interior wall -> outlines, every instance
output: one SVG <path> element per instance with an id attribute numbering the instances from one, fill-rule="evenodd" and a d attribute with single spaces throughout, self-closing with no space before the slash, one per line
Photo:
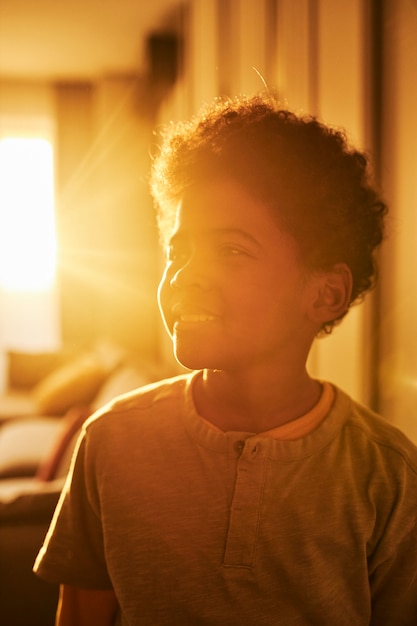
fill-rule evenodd
<path id="1" fill-rule="evenodd" d="M 103 337 L 114 341 L 132 351 L 155 358 L 158 347 L 156 293 L 158 273 L 155 221 L 148 190 L 149 152 L 152 127 L 145 87 L 136 77 L 104 77 L 93 84 L 56 85 L 60 189 L 58 215 L 63 311 L 63 335 L 67 343 L 91 343 Z"/>
<path id="2" fill-rule="evenodd" d="M 58 84 L 54 86 L 56 124 L 57 128 L 56 189 L 56 208 L 58 239 L 59 271 L 63 342 L 69 344 L 89 343 L 95 336 L 94 321 L 96 314 L 95 292 L 85 279 L 86 270 L 83 266 L 86 253 L 91 243 L 91 236 L 85 225 L 93 193 L 92 174 L 87 166 L 89 153 L 93 142 L 93 113 L 92 108 L 93 86 L 87 82 L 78 84 Z"/>
<path id="3" fill-rule="evenodd" d="M 384 7 L 382 40 L 384 45 L 383 81 L 382 150 L 382 175 L 390 212 L 388 236 L 382 259 L 381 328 L 381 354 L 379 370 L 381 411 L 417 442 L 417 246 L 417 119 L 416 115 L 417 99 L 416 69 L 417 65 L 417 2 L 409 0 L 385 0 Z"/>
<path id="4" fill-rule="evenodd" d="M 24 124 L 25 118 L 46 118 L 50 120 L 53 116 L 54 112 L 53 93 L 51 85 L 45 82 L 6 80 L 0 80 L 0 113 L 2 117 L 20 118 Z"/>
<path id="5" fill-rule="evenodd" d="M 155 216 L 149 193 L 150 146 L 152 142 L 153 118 L 149 115 L 148 90 L 147 82 L 133 77 L 108 77 L 97 85 L 95 97 L 96 121 L 96 136 L 95 153 L 101 166 L 97 167 L 96 189 L 97 193 L 94 208 L 95 222 L 98 226 L 95 250 L 104 271 L 98 294 L 98 305 L 101 312 L 101 330 L 104 335 L 111 332 L 118 337 L 121 343 L 142 354 L 149 354 L 155 357 L 158 346 L 157 326 L 159 321 L 156 294 L 159 277 L 157 261 L 158 257 L 158 241 Z"/>

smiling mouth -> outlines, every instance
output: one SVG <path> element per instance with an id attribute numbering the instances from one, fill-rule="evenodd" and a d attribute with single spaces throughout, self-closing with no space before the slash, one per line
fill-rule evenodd
<path id="1" fill-rule="evenodd" d="M 207 314 L 203 314 L 199 313 L 200 314 L 183 314 L 179 315 L 178 320 L 179 322 L 190 323 L 195 323 L 210 322 L 216 320 L 215 316 Z"/>

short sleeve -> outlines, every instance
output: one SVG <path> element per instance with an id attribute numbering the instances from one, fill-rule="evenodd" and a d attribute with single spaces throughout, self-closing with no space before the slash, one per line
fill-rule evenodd
<path id="1" fill-rule="evenodd" d="M 379 565 L 370 579 L 372 598 L 372 618 L 370 626 L 378 626 L 382 624 L 386 626 L 415 626 L 417 622 L 417 527 L 415 524 L 412 529 L 399 544 L 392 556 Z"/>
<path id="2" fill-rule="evenodd" d="M 34 570 L 41 578 L 54 583 L 67 584 L 85 588 L 111 588 L 111 583 L 107 569 L 104 551 L 102 526 L 99 514 L 98 490 L 96 488 L 97 478 L 94 474 L 94 461 L 86 460 L 88 446 L 87 433 L 84 428 L 78 442 L 69 474 L 56 509 L 50 528 L 35 563 Z"/>

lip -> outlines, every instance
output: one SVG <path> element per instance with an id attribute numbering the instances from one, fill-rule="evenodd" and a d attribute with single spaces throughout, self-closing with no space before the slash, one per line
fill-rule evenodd
<path id="1" fill-rule="evenodd" d="M 200 307 L 187 306 L 177 303 L 172 307 L 172 311 L 176 324 L 201 324 L 213 322 L 219 317 L 210 311 Z"/>
<path id="2" fill-rule="evenodd" d="M 177 319 L 178 322 L 183 323 L 204 323 L 213 321 L 216 319 L 215 316 L 205 314 L 197 313 L 189 313 L 187 314 L 181 314 Z"/>

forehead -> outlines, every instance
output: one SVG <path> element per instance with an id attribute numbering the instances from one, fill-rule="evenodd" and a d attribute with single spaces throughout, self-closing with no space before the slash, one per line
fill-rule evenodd
<path id="1" fill-rule="evenodd" d="M 199 232 L 215 229 L 230 230 L 239 230 L 253 236 L 264 229 L 271 230 L 275 233 L 282 233 L 278 220 L 272 214 L 270 210 L 263 202 L 252 195 L 243 186 L 232 179 L 221 179 L 207 182 L 196 183 L 186 190 L 177 208 L 175 227 L 176 232 L 184 230 Z"/>

